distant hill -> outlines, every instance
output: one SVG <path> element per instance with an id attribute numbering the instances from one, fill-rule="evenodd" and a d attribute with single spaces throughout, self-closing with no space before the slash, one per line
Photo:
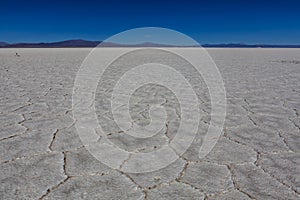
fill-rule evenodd
<path id="1" fill-rule="evenodd" d="M 0 48 L 76 48 L 91 47 L 95 47 L 101 43 L 102 48 L 103 47 L 176 47 L 172 45 L 160 44 L 148 42 L 143 43 L 139 44 L 122 44 L 106 42 L 98 41 L 93 41 L 78 39 L 74 40 L 68 40 L 56 42 L 42 43 L 19 43 L 11 44 L 4 42 L 0 42 Z M 247 44 L 233 43 L 229 43 L 227 44 L 206 44 L 202 45 L 202 47 L 209 48 L 300 48 L 300 45 L 287 45 L 253 44 Z M 183 47 L 198 47 L 196 46 L 180 46 Z"/>
<path id="2" fill-rule="evenodd" d="M 4 47 L 10 44 L 4 42 L 0 42 L 0 47 Z"/>
<path id="3" fill-rule="evenodd" d="M 101 47 L 176 47 L 172 45 L 162 44 L 160 44 L 148 42 L 143 43 L 139 44 L 122 44 L 114 43 L 106 42 L 102 42 L 101 45 Z"/>
<path id="4" fill-rule="evenodd" d="M 77 39 L 79 40 L 69 40 L 56 42 L 48 43 L 14 43 L 16 44 L 0 43 L 0 48 L 73 48 L 90 47 L 94 47 L 98 46 L 101 42 L 101 47 L 174 47 L 171 45 L 160 44 L 152 43 L 148 42 L 139 44 L 121 44 L 108 42 L 96 41 L 92 41 Z"/>
<path id="5" fill-rule="evenodd" d="M 81 47 L 93 47 L 97 46 L 100 42 L 101 41 L 91 41 L 83 40 L 77 39 L 79 40 L 69 40 L 56 42 L 46 43 L 24 43 L 8 44 L 0 47 L 11 48 L 62 48 Z"/>

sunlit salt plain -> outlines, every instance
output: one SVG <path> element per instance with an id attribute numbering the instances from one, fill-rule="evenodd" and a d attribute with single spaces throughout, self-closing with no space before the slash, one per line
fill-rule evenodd
<path id="1" fill-rule="evenodd" d="M 0 49 L 0 158 L 1 166 L 0 177 L 1 181 L 0 199 L 156 199 L 300 199 L 300 49 L 206 49 L 220 71 L 225 86 L 227 99 L 227 114 L 223 131 L 212 151 L 203 159 L 199 158 L 198 153 L 210 121 L 211 104 L 208 90 L 203 79 L 194 72 L 192 67 L 181 60 L 156 53 L 147 55 L 139 54 L 126 58 L 120 63 L 116 63 L 106 73 L 95 94 L 95 106 L 97 117 L 108 139 L 117 146 L 130 152 L 151 152 L 161 148 L 173 139 L 180 123 L 180 106 L 174 94 L 166 88 L 155 84 L 142 86 L 135 92 L 130 100 L 130 113 L 134 124 L 144 126 L 150 123 L 149 112 L 150 106 L 158 104 L 165 107 L 168 117 L 165 125 L 157 135 L 146 139 L 137 139 L 122 132 L 114 122 L 110 107 L 109 97 L 114 85 L 125 69 L 144 59 L 145 63 L 152 57 L 162 61 L 167 60 L 175 65 L 192 84 L 198 97 L 201 117 L 198 133 L 188 150 L 175 162 L 160 170 L 143 174 L 127 173 L 108 167 L 96 159 L 86 150 L 77 133 L 72 111 L 72 93 L 76 75 L 82 63 L 91 50 L 87 48 L 70 49 Z M 112 47 L 111 51 L 118 50 Z"/>

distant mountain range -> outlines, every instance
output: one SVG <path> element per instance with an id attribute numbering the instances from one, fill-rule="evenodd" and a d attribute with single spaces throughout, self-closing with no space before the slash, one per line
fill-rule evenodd
<path id="1" fill-rule="evenodd" d="M 91 47 L 95 47 L 101 43 L 102 43 L 101 46 L 106 47 L 175 47 L 177 46 L 170 45 L 153 43 L 149 42 L 138 44 L 131 45 L 125 44 L 112 43 L 99 41 L 91 41 L 79 39 L 75 40 L 68 40 L 56 42 L 42 43 L 17 43 L 11 44 L 4 42 L 0 42 L 0 48 L 78 48 Z M 283 45 L 261 44 L 252 44 L 232 43 L 228 43 L 226 44 L 206 44 L 202 45 L 202 47 L 213 48 L 300 48 L 300 45 Z M 197 47 L 195 46 L 180 46 L 183 47 Z"/>
<path id="2" fill-rule="evenodd" d="M 0 47 L 4 47 L 10 44 L 4 42 L 0 42 Z"/>

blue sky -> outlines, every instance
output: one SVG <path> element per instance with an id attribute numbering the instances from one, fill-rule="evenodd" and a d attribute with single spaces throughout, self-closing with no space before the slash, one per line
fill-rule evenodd
<path id="1" fill-rule="evenodd" d="M 188 35 L 202 44 L 209 43 L 245 43 L 252 44 L 256 43 L 273 44 L 300 44 L 300 1 L 294 0 L 289 0 L 275 1 L 238 0 L 184 1 L 171 1 L 167 0 L 163 1 L 148 0 L 110 1 L 86 1 L 29 0 L 25 1 L 13 0 L 0 0 L 0 41 L 8 42 L 12 43 L 17 42 L 47 42 L 79 38 L 91 40 L 104 40 L 109 37 L 122 31 L 134 28 L 151 26 L 168 28 L 176 30 Z"/>

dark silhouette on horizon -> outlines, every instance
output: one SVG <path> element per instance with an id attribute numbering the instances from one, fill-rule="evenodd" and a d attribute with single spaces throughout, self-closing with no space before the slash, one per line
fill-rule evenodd
<path id="1" fill-rule="evenodd" d="M 198 47 L 194 46 L 186 45 L 188 46 L 180 45 L 175 45 L 161 44 L 148 42 L 137 44 L 121 44 L 108 42 L 96 41 L 92 41 L 80 39 L 75 40 L 67 40 L 55 42 L 50 42 L 46 43 L 42 42 L 38 43 L 15 43 L 11 44 L 4 42 L 0 42 L 0 48 L 80 48 L 97 47 L 101 42 L 101 47 Z M 279 44 L 254 44 L 234 43 L 224 43 L 220 44 L 204 44 L 200 46 L 207 48 L 300 48 L 300 44 L 291 45 Z"/>

